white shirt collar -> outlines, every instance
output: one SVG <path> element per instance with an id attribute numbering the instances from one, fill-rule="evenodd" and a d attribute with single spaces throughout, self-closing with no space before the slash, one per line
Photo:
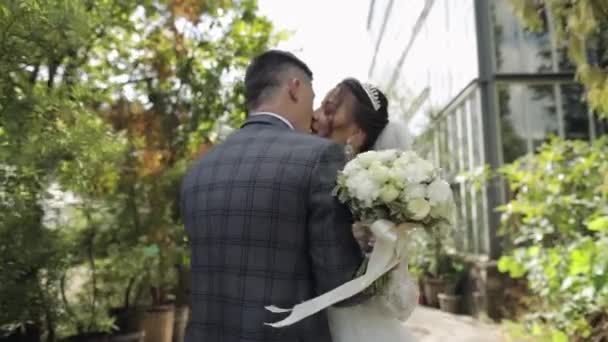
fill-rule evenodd
<path id="1" fill-rule="evenodd" d="M 274 117 L 280 120 L 286 124 L 291 130 L 295 130 L 294 126 L 285 118 L 284 117 L 274 113 L 270 112 L 254 112 L 256 113 L 251 113 L 250 116 L 265 115 Z"/>

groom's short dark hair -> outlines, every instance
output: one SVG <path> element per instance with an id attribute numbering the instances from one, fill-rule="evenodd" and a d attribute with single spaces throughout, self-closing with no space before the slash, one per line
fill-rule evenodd
<path id="1" fill-rule="evenodd" d="M 269 50 L 254 58 L 246 70 L 245 81 L 245 99 L 247 108 L 250 110 L 257 108 L 266 98 L 272 88 L 279 86 L 281 83 L 280 75 L 286 68 L 293 67 L 301 69 L 312 81 L 313 73 L 305 63 L 289 52 L 278 50 Z"/>

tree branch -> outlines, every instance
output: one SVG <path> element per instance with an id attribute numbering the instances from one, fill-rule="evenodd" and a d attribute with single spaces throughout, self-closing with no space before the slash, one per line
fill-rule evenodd
<path id="1" fill-rule="evenodd" d="M 66 313 L 74 319 L 76 318 L 76 316 L 72 308 L 67 299 L 66 293 L 65 292 L 65 288 L 66 274 L 64 273 L 60 279 L 60 289 L 61 299 L 64 305 Z M 78 329 L 80 333 L 81 332 L 81 328 L 79 327 Z"/>
<path id="2" fill-rule="evenodd" d="M 39 72 L 40 68 L 40 64 L 36 64 L 34 68 L 34 69 L 30 75 L 29 83 L 32 85 L 34 85 L 37 79 Z"/>

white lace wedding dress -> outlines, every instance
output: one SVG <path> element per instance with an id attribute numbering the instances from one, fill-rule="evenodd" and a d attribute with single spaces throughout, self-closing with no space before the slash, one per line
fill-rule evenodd
<path id="1" fill-rule="evenodd" d="M 418 286 L 409 273 L 407 267 L 407 263 L 403 262 L 396 270 L 392 271 L 387 288 L 394 296 L 384 295 L 375 296 L 359 305 L 348 307 L 331 307 L 327 309 L 330 328 L 333 342 L 411 342 L 416 340 L 403 323 L 409 317 L 417 305 L 418 291 Z M 391 121 L 382 133 L 374 146 L 374 150 L 396 149 L 409 150 L 410 141 L 405 133 L 407 128 L 401 121 Z"/>
<path id="2" fill-rule="evenodd" d="M 407 265 L 404 266 L 399 266 L 391 275 L 397 278 L 389 280 L 389 287 L 399 287 L 399 292 L 389 291 L 395 293 L 399 293 L 399 297 L 375 296 L 359 305 L 348 307 L 328 307 L 328 318 L 333 342 L 411 342 L 416 340 L 403 323 L 410 315 L 417 305 L 418 290 L 416 284 L 407 271 Z"/>

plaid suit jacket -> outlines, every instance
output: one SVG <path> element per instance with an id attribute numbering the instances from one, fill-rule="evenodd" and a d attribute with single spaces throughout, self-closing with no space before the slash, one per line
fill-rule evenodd
<path id="1" fill-rule="evenodd" d="M 339 203 L 332 195 L 337 173 L 344 165 L 343 149 L 330 141 L 290 130 L 282 121 L 271 116 L 259 115 L 250 118 L 242 128 L 209 152 L 190 169 L 183 181 L 182 194 L 183 217 L 192 248 L 192 313 L 186 336 L 188 342 L 211 342 L 298 341 L 331 342 L 326 313 L 322 312 L 285 328 L 277 329 L 265 326 L 264 322 L 274 322 L 286 317 L 265 311 L 264 306 L 273 305 L 287 308 L 330 290 L 352 279 L 363 258 L 351 232 L 352 218 L 347 207 Z"/>

